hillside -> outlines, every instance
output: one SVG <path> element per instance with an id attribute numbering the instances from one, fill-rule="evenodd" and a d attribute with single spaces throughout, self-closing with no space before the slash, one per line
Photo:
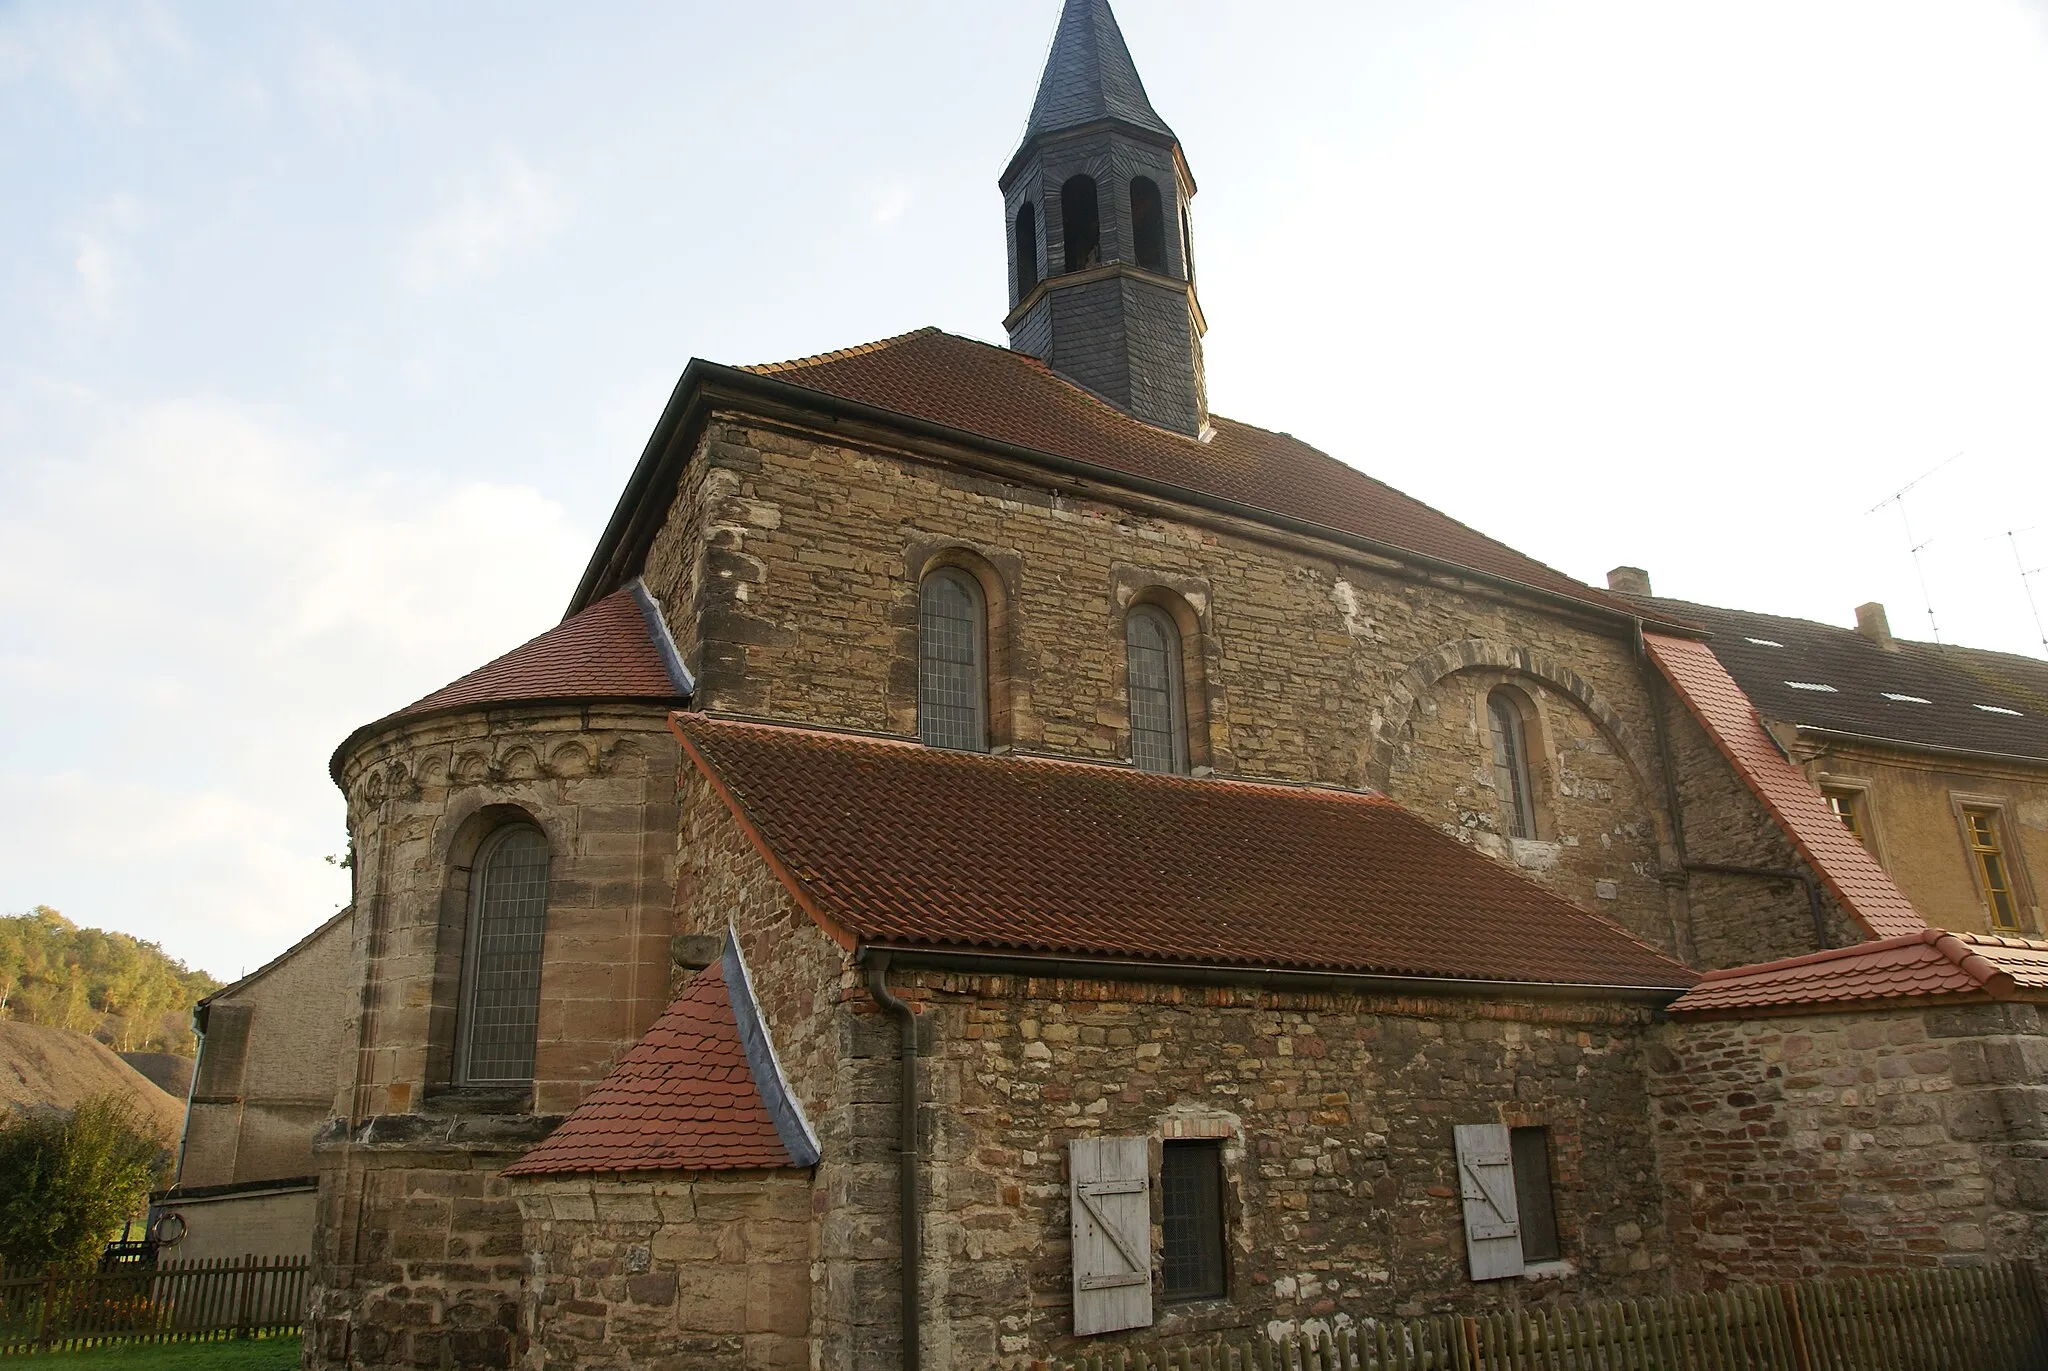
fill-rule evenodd
<path id="1" fill-rule="evenodd" d="M 131 1100 L 143 1122 L 153 1125 L 169 1146 L 174 1145 L 183 1127 L 183 1102 L 164 1092 L 128 1065 L 107 1046 L 81 1032 L 40 1025 L 0 1022 L 0 1108 L 49 1107 L 68 1109 L 93 1096 L 113 1094 Z"/>
<path id="2" fill-rule="evenodd" d="M 63 1028 L 89 1034 L 120 1051 L 158 1051 L 190 1057 L 196 1049 L 189 1022 L 193 1005 L 222 984 L 167 955 L 159 945 L 121 933 L 80 927 L 51 908 L 40 906 L 23 915 L 0 916 L 0 1019 Z"/>

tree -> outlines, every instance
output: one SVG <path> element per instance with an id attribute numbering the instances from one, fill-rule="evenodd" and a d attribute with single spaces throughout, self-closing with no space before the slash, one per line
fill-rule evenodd
<path id="1" fill-rule="evenodd" d="M 0 1266 L 32 1271 L 50 1267 L 76 1268 L 90 1265 L 126 1219 L 135 1216 L 168 1170 L 170 1154 L 123 1099 L 109 1096 L 87 1100 L 71 1111 L 34 1111 L 0 1117 Z"/>
<path id="2" fill-rule="evenodd" d="M 124 934 L 79 927 L 54 910 L 41 905 L 22 915 L 0 917 L 0 1017 L 92 1033 L 118 1050 L 166 1050 L 190 1055 L 194 1047 L 187 1020 L 195 1002 L 221 984 L 165 954 L 159 945 Z"/>

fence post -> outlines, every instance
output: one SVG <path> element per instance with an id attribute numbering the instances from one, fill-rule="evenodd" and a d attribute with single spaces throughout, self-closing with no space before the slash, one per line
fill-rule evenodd
<path id="1" fill-rule="evenodd" d="M 1793 1283 L 1787 1282 L 1779 1285 L 1779 1295 L 1788 1318 L 1797 1371 L 1812 1371 L 1812 1359 L 1803 1327 L 1796 1288 Z"/>
<path id="2" fill-rule="evenodd" d="M 236 1263 L 232 1269 L 239 1273 L 237 1300 L 236 1338 L 245 1339 L 249 1332 L 249 1294 L 255 1279 L 254 1273 L 258 1259 L 252 1255 Z"/>
<path id="3" fill-rule="evenodd" d="M 36 1337 L 38 1351 L 48 1351 L 54 1331 L 50 1326 L 50 1316 L 55 1297 L 55 1271 L 46 1270 L 43 1279 L 38 1314 Z"/>

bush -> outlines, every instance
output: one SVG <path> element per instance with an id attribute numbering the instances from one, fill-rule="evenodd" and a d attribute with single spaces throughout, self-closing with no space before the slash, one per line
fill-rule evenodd
<path id="1" fill-rule="evenodd" d="M 38 1111 L 0 1118 L 0 1267 L 28 1270 L 89 1267 L 125 1220 L 141 1212 L 149 1193 L 166 1171 L 170 1156 L 124 1100 L 111 1096 L 87 1100 L 70 1112 Z"/>

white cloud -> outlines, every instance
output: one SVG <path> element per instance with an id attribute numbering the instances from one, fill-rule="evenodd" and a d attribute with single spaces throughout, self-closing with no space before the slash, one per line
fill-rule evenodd
<path id="1" fill-rule="evenodd" d="M 405 264 L 407 278 L 415 287 L 425 289 L 452 281 L 486 277 L 540 249 L 563 227 L 567 209 L 557 191 L 511 147 L 501 146 L 493 152 L 487 165 L 468 177 L 450 198 L 450 202 L 411 237 Z"/>
<path id="2" fill-rule="evenodd" d="M 84 922 L 136 931 L 218 972 L 274 953 L 346 899 L 346 880 L 321 859 L 342 846 L 341 803 L 326 775 L 326 753 L 352 728 L 421 695 L 551 625 L 580 564 L 585 541 L 556 504 L 528 487 L 430 482 L 370 471 L 340 444 L 295 432 L 277 416 L 196 399 L 98 419 L 79 406 L 40 445 L 40 459 L 0 473 L 0 620 L 10 625 L 0 658 L 0 908 L 49 903 Z"/>
<path id="3" fill-rule="evenodd" d="M 73 279 L 59 313 L 73 322 L 104 324 L 117 317 L 125 289 L 137 275 L 130 244 L 144 217 L 141 203 L 132 195 L 116 193 L 80 217 L 63 236 Z"/>
<path id="4" fill-rule="evenodd" d="M 356 126 L 384 111 L 400 108 L 415 110 L 425 103 L 423 95 L 390 71 L 367 62 L 353 47 L 335 36 L 322 33 L 308 38 L 294 72 L 294 86 L 300 99 L 317 120 L 331 128 Z"/>
<path id="5" fill-rule="evenodd" d="M 31 0 L 0 11 L 0 83 L 40 76 L 53 78 L 85 105 L 118 107 L 134 113 L 140 70 L 155 60 L 188 52 L 189 47 L 173 19 L 161 5 L 153 3 L 110 5 Z"/>
<path id="6" fill-rule="evenodd" d="M 891 227 L 902 219 L 913 199 L 913 191 L 908 183 L 899 178 L 868 185 L 865 192 L 871 224 L 879 229 Z"/>

